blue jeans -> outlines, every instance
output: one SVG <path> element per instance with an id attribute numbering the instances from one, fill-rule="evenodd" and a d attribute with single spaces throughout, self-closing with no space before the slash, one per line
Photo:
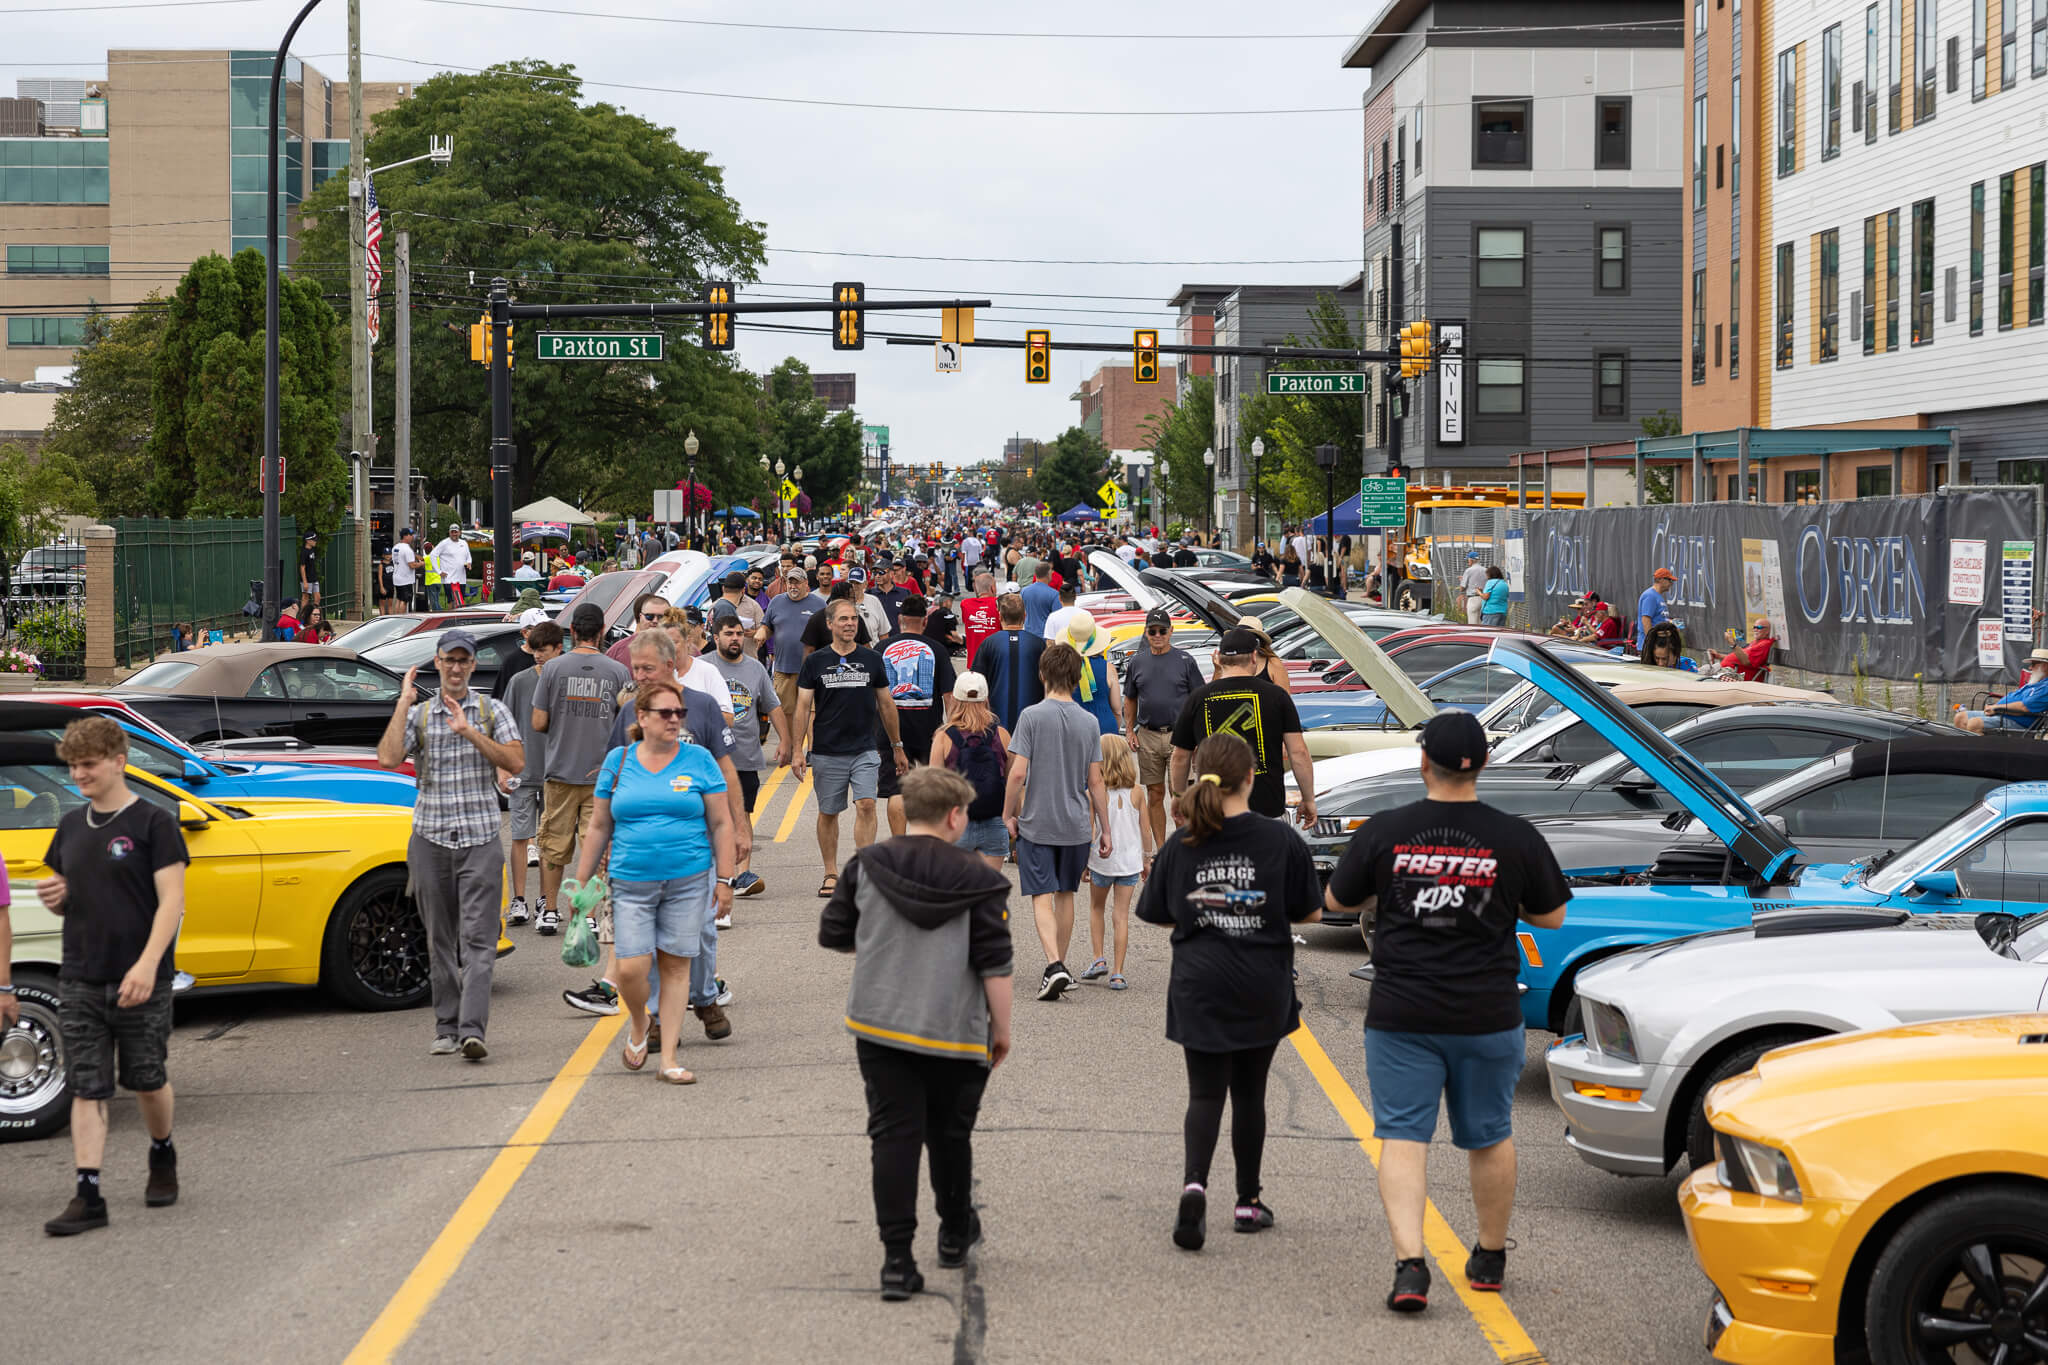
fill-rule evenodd
<path id="1" fill-rule="evenodd" d="M 1487 627 L 1504 627 L 1507 623 L 1507 612 L 1482 612 L 1480 619 L 1480 625 Z"/>
<path id="2" fill-rule="evenodd" d="M 716 979 L 717 931 L 716 927 L 715 870 L 715 866 L 692 877 L 677 879 L 684 896 L 696 898 L 701 905 L 701 925 L 698 938 L 699 950 L 691 960 L 690 1004 L 694 1007 L 714 1003 L 718 994 Z M 660 987 L 658 972 L 650 972 L 649 1012 L 658 1012 Z"/>

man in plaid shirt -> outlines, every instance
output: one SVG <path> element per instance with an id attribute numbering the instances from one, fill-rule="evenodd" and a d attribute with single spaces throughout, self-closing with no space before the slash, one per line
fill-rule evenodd
<path id="1" fill-rule="evenodd" d="M 467 686 L 475 664 L 476 640 L 468 630 L 452 629 L 440 636 L 436 657 L 441 689 L 425 702 L 415 702 L 417 667 L 408 671 L 393 715 L 377 746 L 380 765 L 394 769 L 413 758 L 419 788 L 408 855 L 413 890 L 426 931 L 436 1032 L 430 1053 L 480 1060 L 489 1054 L 484 1043 L 499 926 L 498 914 L 504 862 L 497 794 L 498 773 L 515 774 L 525 767 L 521 733 L 508 708 Z"/>

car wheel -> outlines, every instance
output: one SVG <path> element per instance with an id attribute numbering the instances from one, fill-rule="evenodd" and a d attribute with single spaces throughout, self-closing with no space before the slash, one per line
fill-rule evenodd
<path id="1" fill-rule="evenodd" d="M 1704 1169 L 1716 1160 L 1713 1129 L 1707 1123 L 1704 1111 L 1706 1096 L 1718 1082 L 1748 1072 L 1765 1052 L 1816 1036 L 1811 1033 L 1779 1031 L 1746 1039 L 1734 1051 L 1723 1056 L 1689 1094 L 1687 1105 L 1687 1131 L 1686 1150 L 1694 1170 Z"/>
<path id="2" fill-rule="evenodd" d="M 59 1021 L 59 994 L 56 980 L 39 972 L 25 971 L 14 976 L 20 1015 L 18 1024 L 0 1035 L 0 1142 L 26 1141 L 51 1136 L 68 1124 L 71 1097 Z"/>
<path id="3" fill-rule="evenodd" d="M 1875 1265 L 1863 1309 L 1866 1338 L 1873 1365 L 1916 1365 L 1925 1360 L 1948 1360 L 1956 1347 L 1967 1346 L 1977 1359 L 2036 1358 L 2030 1348 L 2048 1338 L 2048 1204 L 2048 1195 L 2028 1186 L 1980 1186 L 1939 1197 L 1909 1218 L 1893 1235 Z"/>
<path id="4" fill-rule="evenodd" d="M 1398 591 L 1396 602 L 1399 609 L 1408 612 L 1420 612 L 1428 606 L 1428 599 L 1405 586 Z"/>
<path id="5" fill-rule="evenodd" d="M 345 893 L 329 920 L 323 948 L 322 984 L 341 1002 L 360 1010 L 379 1011 L 412 1008 L 424 1003 L 429 996 L 428 953 L 424 925 L 415 899 L 407 893 L 407 873 L 403 868 L 382 868 L 361 878 Z"/>

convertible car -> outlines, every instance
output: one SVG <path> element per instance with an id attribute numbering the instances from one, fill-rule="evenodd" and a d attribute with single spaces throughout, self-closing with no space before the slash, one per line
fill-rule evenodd
<path id="1" fill-rule="evenodd" d="M 254 642 L 218 645 L 161 658 L 126 679 L 106 695 L 119 698 L 179 738 L 192 743 L 241 738 L 286 735 L 314 744 L 374 745 L 389 722 L 403 678 L 361 658 L 351 649 L 290 643 Z M 428 694 L 417 688 L 417 700 Z"/>

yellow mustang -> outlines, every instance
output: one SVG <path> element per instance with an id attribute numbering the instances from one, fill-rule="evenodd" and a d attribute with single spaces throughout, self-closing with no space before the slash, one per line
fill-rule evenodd
<path id="1" fill-rule="evenodd" d="M 2024 1362 L 2048 1359 L 2048 1015 L 1947 1020 L 1830 1038 L 1767 1053 L 1754 1070 L 1717 1085 L 1705 1105 L 1720 1161 L 1690 1176 L 1679 1197 L 1696 1258 L 1718 1291 L 1705 1330 L 1716 1361 L 1834 1365 L 1838 1341 L 1850 1356 L 1863 1346 L 1872 1365 L 1915 1365 L 1924 1361 Z"/>
<path id="2" fill-rule="evenodd" d="M 404 808 L 302 799 L 242 798 L 214 805 L 129 766 L 126 781 L 139 797 L 177 814 L 190 855 L 185 913 L 174 952 L 177 969 L 194 977 L 193 988 L 321 985 L 343 1004 L 365 1010 L 398 1010 L 422 1005 L 429 995 L 425 930 L 407 886 L 406 854 L 412 813 Z M 0 1141 L 38 1138 L 63 1128 L 70 1099 L 58 1021 L 62 920 L 42 907 L 33 886 L 49 872 L 42 861 L 60 816 L 83 803 L 49 740 L 0 738 L 0 853 L 4 853 L 12 900 L 12 969 L 21 1011 L 20 1027 L 0 1033 Z M 499 955 L 512 949 L 500 932 Z"/>

